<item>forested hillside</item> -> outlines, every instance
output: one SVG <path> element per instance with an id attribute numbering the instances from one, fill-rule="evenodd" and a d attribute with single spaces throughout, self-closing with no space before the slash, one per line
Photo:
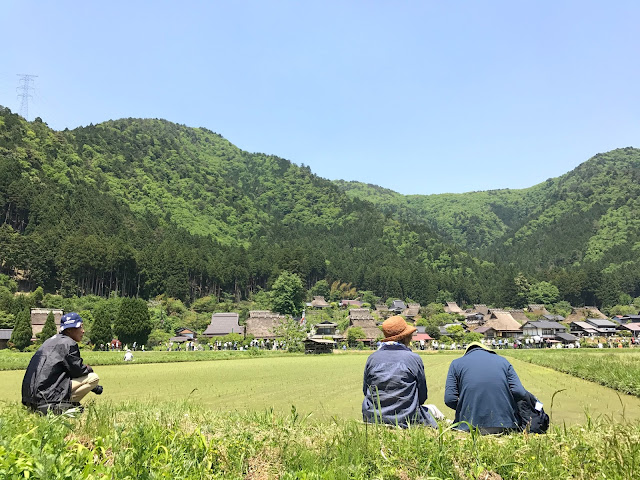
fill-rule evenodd
<path id="1" fill-rule="evenodd" d="M 611 303 L 616 301 L 620 292 L 638 295 L 640 282 L 640 182 L 640 150 L 631 147 L 597 155 L 567 174 L 527 189 L 517 190 L 504 190 L 424 196 L 406 196 L 374 186 L 355 182 L 335 182 L 352 198 L 366 199 L 396 218 L 406 219 L 429 226 L 443 238 L 451 241 L 485 259 L 497 262 L 504 261 L 516 266 L 518 270 L 554 281 L 567 300 Z"/>
<path id="2" fill-rule="evenodd" d="M 559 297 L 577 304 L 612 302 L 622 293 L 638 296 L 638 210 L 637 206 L 638 150 L 624 149 L 596 157 L 569 174 L 525 190 L 476 192 L 458 195 L 404 197 L 388 190 L 356 184 L 339 185 L 314 175 L 310 169 L 275 156 L 244 152 L 214 132 L 158 120 L 124 119 L 61 132 L 52 130 L 40 119 L 30 122 L 0 107 L 0 270 L 30 290 L 38 286 L 64 294 L 137 295 L 147 298 L 163 293 L 189 302 L 207 294 L 244 300 L 270 285 L 283 270 L 298 274 L 309 289 L 319 280 L 344 282 L 384 298 L 395 297 L 427 303 L 448 300 L 518 306 L 527 300 L 526 289 L 544 280 L 557 284 Z"/>
<path id="3" fill-rule="evenodd" d="M 475 300 L 508 301 L 509 289 L 503 288 L 499 267 L 480 261 L 441 241 L 424 226 L 414 227 L 387 217 L 370 203 L 347 197 L 335 184 L 281 158 L 240 151 L 219 135 L 203 129 L 189 128 L 161 120 L 119 120 L 63 132 L 52 131 L 39 119 L 29 123 L 4 108 L 0 112 L 0 244 L 1 252 L 0 273 L 6 273 L 32 288 L 39 285 L 64 294 L 122 294 L 149 297 L 164 293 L 187 301 L 208 294 L 246 298 L 266 287 L 284 270 L 299 274 L 309 288 L 320 279 L 345 282 L 384 297 L 412 298 L 425 304 L 441 295 Z"/>

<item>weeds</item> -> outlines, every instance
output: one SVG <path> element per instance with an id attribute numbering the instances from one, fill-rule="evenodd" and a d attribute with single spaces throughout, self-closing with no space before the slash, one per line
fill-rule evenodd
<path id="1" fill-rule="evenodd" d="M 462 433 L 443 423 L 438 429 L 421 427 L 401 429 L 336 419 L 320 422 L 301 415 L 293 408 L 289 415 L 278 415 L 271 411 L 242 414 L 212 413 L 187 401 L 177 404 L 149 404 L 134 402 L 117 406 L 107 403 L 88 405 L 83 415 L 76 417 L 36 416 L 16 404 L 0 405 L 0 479 L 137 479 L 269 479 L 354 479 L 499 478 L 522 479 L 575 478 L 638 478 L 640 461 L 640 423 L 617 423 L 608 418 L 590 418 L 581 426 L 554 426 L 547 435 L 518 434 L 499 436 L 481 436 L 476 432 Z"/>

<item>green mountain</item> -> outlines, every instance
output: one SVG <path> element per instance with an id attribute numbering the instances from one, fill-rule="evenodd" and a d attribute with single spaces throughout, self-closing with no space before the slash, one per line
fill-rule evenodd
<path id="1" fill-rule="evenodd" d="M 572 272 L 572 277 L 581 277 L 587 272 L 612 282 L 633 294 L 638 295 L 640 239 L 640 150 L 631 147 L 596 155 L 569 173 L 526 189 L 516 190 L 505 190 L 422 196 L 417 195 L 405 196 L 376 186 L 353 182 L 336 182 L 349 196 L 369 201 L 396 218 L 429 226 L 443 238 L 473 252 L 477 256 L 493 261 L 504 261 L 514 265 L 520 270 L 534 274 L 543 272 L 549 278 L 559 281 Z"/>
<path id="2" fill-rule="evenodd" d="M 162 120 L 124 119 L 61 132 L 51 130 L 39 119 L 29 123 L 6 109 L 0 109 L 0 247 L 3 251 L 0 273 L 7 273 L 31 287 L 40 285 L 69 294 L 109 294 L 114 291 L 131 295 L 153 296 L 162 293 L 188 300 L 209 294 L 246 298 L 269 285 L 283 269 L 300 275 L 308 288 L 321 279 L 350 283 L 384 297 L 413 298 L 424 303 L 434 300 L 441 291 L 462 298 L 501 297 L 501 288 L 497 280 L 496 266 L 475 259 L 463 251 L 444 242 L 423 225 L 412 226 L 385 216 L 373 204 L 350 198 L 333 183 L 313 174 L 309 169 L 275 156 L 244 152 L 209 130 L 178 125 Z"/>
<path id="3" fill-rule="evenodd" d="M 283 270 L 299 274 L 308 289 L 321 279 L 348 283 L 382 297 L 410 298 L 423 303 L 446 300 L 516 306 L 524 302 L 521 272 L 532 285 L 545 280 L 556 284 L 561 298 L 577 303 L 614 303 L 620 293 L 640 296 L 638 276 L 638 150 L 626 149 L 599 155 L 564 176 L 524 190 L 502 190 L 455 195 L 405 196 L 378 187 L 326 180 L 278 156 L 244 152 L 214 132 L 153 119 L 123 119 L 66 131 L 52 131 L 40 118 L 30 123 L 0 106 L 0 271 L 20 281 L 24 287 L 44 286 L 46 290 L 72 294 L 120 294 L 150 297 L 163 293 L 189 301 L 208 294 L 246 298 L 268 287 Z"/>

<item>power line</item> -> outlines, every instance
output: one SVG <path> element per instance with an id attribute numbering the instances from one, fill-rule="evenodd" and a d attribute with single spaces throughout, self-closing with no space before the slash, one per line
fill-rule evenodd
<path id="1" fill-rule="evenodd" d="M 32 83 L 37 76 L 36 75 L 22 74 L 16 74 L 20 77 L 19 84 L 17 90 L 19 91 L 18 98 L 21 98 L 20 114 L 28 121 L 28 102 L 29 98 L 33 98 L 30 92 L 33 88 Z"/>

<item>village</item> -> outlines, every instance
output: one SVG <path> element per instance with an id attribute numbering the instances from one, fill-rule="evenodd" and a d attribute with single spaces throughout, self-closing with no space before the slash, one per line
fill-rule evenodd
<path id="1" fill-rule="evenodd" d="M 210 324 L 203 331 L 182 327 L 176 329 L 175 335 L 161 345 L 148 345 L 147 349 L 166 350 L 170 351 L 214 349 L 220 350 L 257 348 L 270 350 L 287 349 L 286 339 L 282 338 L 281 327 L 289 322 L 298 329 L 306 353 L 330 353 L 336 349 L 376 349 L 382 336 L 380 324 L 391 315 L 400 315 L 418 328 L 411 341 L 415 350 L 454 350 L 463 348 L 472 341 L 480 341 L 493 349 L 522 348 L 624 348 L 639 345 L 640 315 L 617 315 L 607 318 L 596 306 L 573 307 L 567 317 L 550 313 L 543 304 L 530 304 L 524 309 L 498 309 L 479 303 L 463 310 L 455 301 L 443 304 L 443 311 L 455 320 L 438 326 L 436 331 L 421 324 L 421 305 L 397 300 L 370 308 L 360 300 L 341 300 L 337 305 L 327 302 L 323 296 L 316 296 L 308 303 L 301 318 L 292 318 L 266 310 L 251 310 L 244 324 L 240 320 L 240 314 L 233 312 L 212 313 Z M 43 329 L 47 317 L 51 311 L 58 329 L 64 311 L 60 309 L 31 308 L 31 322 L 34 342 Z M 115 337 L 109 345 L 93 346 L 98 350 L 144 349 L 144 345 L 124 345 Z M 0 349 L 7 348 L 12 329 L 0 329 Z M 327 320 L 327 311 L 333 311 L 338 306 L 345 320 L 340 322 Z"/>

